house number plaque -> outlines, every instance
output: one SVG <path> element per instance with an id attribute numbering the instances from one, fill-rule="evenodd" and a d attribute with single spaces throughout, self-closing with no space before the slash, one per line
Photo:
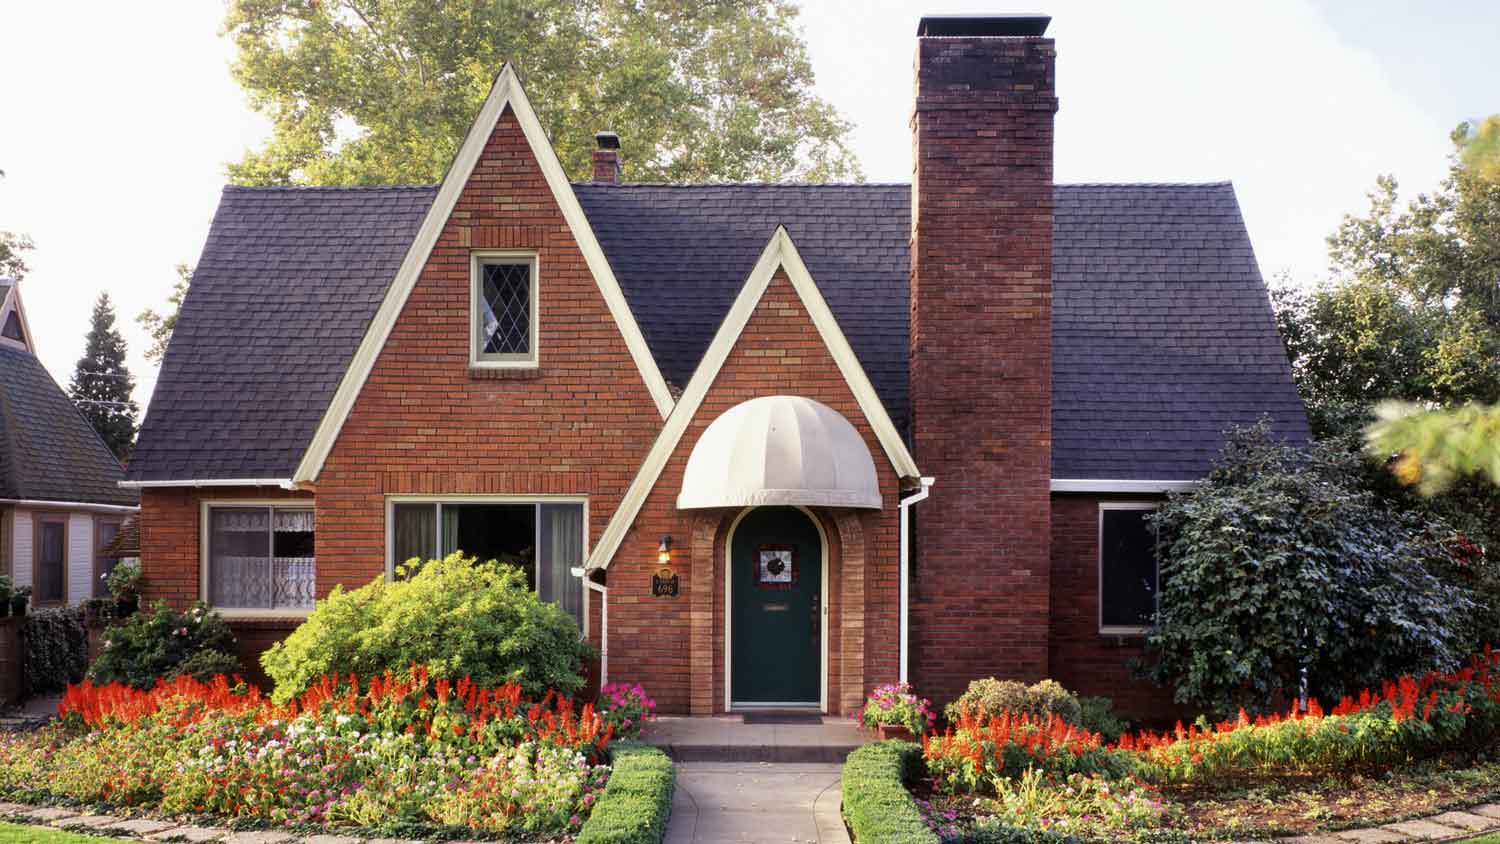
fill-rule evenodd
<path id="1" fill-rule="evenodd" d="M 680 586 L 680 577 L 669 568 L 663 567 L 652 576 L 652 596 L 672 598 L 678 597 Z"/>

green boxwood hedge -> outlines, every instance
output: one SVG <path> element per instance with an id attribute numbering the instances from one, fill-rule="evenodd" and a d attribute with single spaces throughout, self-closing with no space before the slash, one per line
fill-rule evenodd
<path id="1" fill-rule="evenodd" d="M 581 830 L 577 840 L 578 844 L 660 844 L 665 836 L 675 785 L 675 768 L 667 755 L 658 748 L 633 742 L 620 742 L 611 747 L 612 772 L 604 791 Z"/>
<path id="2" fill-rule="evenodd" d="M 929 829 L 905 784 L 921 769 L 921 747 L 911 742 L 885 741 L 864 745 L 849 755 L 842 771 L 843 812 L 857 844 L 938 844 L 938 836 Z"/>

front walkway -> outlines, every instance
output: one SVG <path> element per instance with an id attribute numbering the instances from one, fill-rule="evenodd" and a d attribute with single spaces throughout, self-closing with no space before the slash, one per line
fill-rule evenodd
<path id="1" fill-rule="evenodd" d="M 678 764 L 676 789 L 665 844 L 742 844 L 746 842 L 782 842 L 786 844 L 851 844 L 841 816 L 841 764 L 828 763 L 808 764 L 784 763 L 689 762 Z"/>

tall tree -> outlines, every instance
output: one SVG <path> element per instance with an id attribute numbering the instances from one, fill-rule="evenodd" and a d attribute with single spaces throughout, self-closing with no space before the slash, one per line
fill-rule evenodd
<path id="1" fill-rule="evenodd" d="M 148 361 L 160 363 L 164 355 L 176 324 L 182 303 L 192 278 L 193 268 L 186 264 L 180 264 L 175 268 L 178 278 L 167 300 L 169 311 L 163 313 L 151 308 L 144 309 L 136 318 L 137 323 L 143 327 L 152 338 L 152 343 L 144 354 Z"/>
<path id="2" fill-rule="evenodd" d="M 78 360 L 70 386 L 70 394 L 74 403 L 119 460 L 126 461 L 133 447 L 136 433 L 138 408 L 132 397 L 135 382 L 125 365 L 126 343 L 115 325 L 115 310 L 107 292 L 102 292 L 94 305 L 84 355 Z"/>
<path id="3" fill-rule="evenodd" d="M 1431 496 L 1446 492 L 1458 481 L 1469 476 L 1484 478 L 1493 484 L 1500 485 L 1500 405 L 1489 406 L 1474 404 L 1447 410 L 1433 410 L 1406 403 L 1392 402 L 1381 406 L 1377 422 L 1368 429 L 1368 451 L 1378 459 L 1391 461 L 1392 470 L 1402 483 L 1417 486 L 1424 495 Z"/>
<path id="4" fill-rule="evenodd" d="M 1384 399 L 1447 405 L 1500 400 L 1500 115 L 1476 125 L 1462 124 L 1452 133 L 1454 148 L 1449 174 L 1438 190 L 1401 205 L 1395 179 L 1380 177 L 1365 215 L 1348 217 L 1328 240 L 1335 281 L 1312 291 L 1283 290 L 1277 292 L 1278 318 L 1316 432 L 1324 436 L 1357 433 L 1373 419 L 1373 406 Z"/>
<path id="5" fill-rule="evenodd" d="M 620 134 L 625 144 L 624 173 L 630 180 L 754 180 L 858 178 L 858 165 L 846 142 L 850 124 L 813 92 L 813 73 L 792 0 L 486 0 L 482 2 L 433 2 L 429 0 L 232 0 L 224 26 L 240 51 L 233 73 L 274 126 L 267 146 L 228 168 L 232 179 L 241 184 L 361 184 L 434 182 L 440 180 L 503 62 L 515 62 L 565 168 L 577 179 L 588 176 L 593 134 L 606 128 Z"/>

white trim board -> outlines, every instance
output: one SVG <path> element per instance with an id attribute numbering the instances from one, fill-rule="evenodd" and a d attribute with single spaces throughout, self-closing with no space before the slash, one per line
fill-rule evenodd
<path id="1" fill-rule="evenodd" d="M 783 268 L 900 479 L 920 478 L 917 466 L 843 332 L 810 275 L 785 228 L 778 226 L 767 244 L 684 391 L 609 522 L 588 561 L 588 569 L 606 569 L 707 394 L 778 269 Z"/>
<path id="2" fill-rule="evenodd" d="M 663 419 L 672 413 L 674 404 L 666 383 L 555 152 L 537 118 L 513 67 L 508 62 L 499 74 L 446 175 L 396 275 L 369 326 L 292 477 L 293 484 L 315 481 L 395 324 L 492 133 L 508 105 L 512 111 L 560 209 L 655 404 Z"/>
<path id="3" fill-rule="evenodd" d="M 116 485 L 122 488 L 135 489 L 186 487 L 278 487 L 290 490 L 296 488 L 289 479 L 181 479 L 179 480 L 163 480 L 119 481 Z"/>
<path id="4" fill-rule="evenodd" d="M 0 505 L 11 506 L 31 509 L 52 510 L 63 509 L 74 511 L 96 512 L 103 514 L 112 514 L 127 515 L 139 512 L 139 505 L 119 505 L 85 502 L 76 502 L 29 499 L 0 499 Z"/>
<path id="5" fill-rule="evenodd" d="M 1154 494 L 1191 491 L 1202 483 L 1197 480 L 1124 480 L 1096 479 L 1051 479 L 1050 491 L 1056 493 L 1125 493 Z"/>

